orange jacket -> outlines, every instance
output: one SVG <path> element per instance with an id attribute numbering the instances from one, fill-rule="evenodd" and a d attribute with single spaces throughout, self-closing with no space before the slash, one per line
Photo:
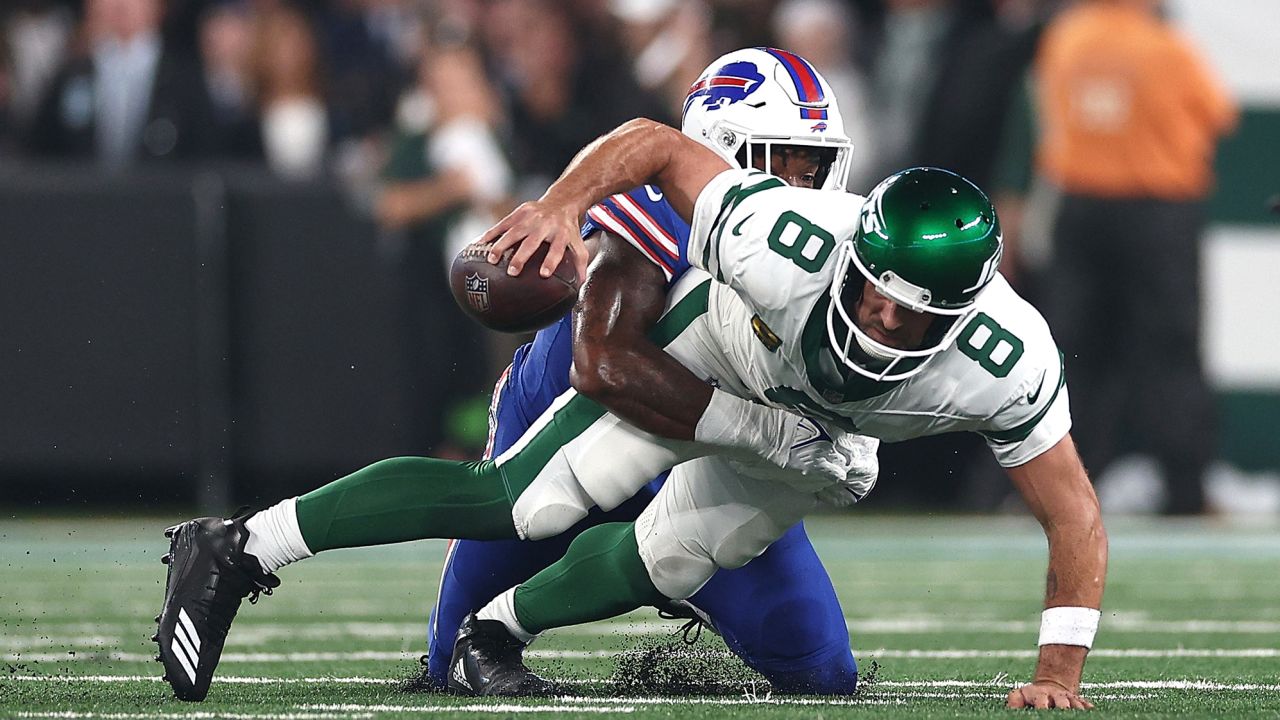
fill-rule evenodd
<path id="1" fill-rule="evenodd" d="M 1057 17 L 1047 30 L 1036 61 L 1037 99 L 1041 132 L 1036 161 L 1040 172 L 1068 192 L 1106 197 L 1152 197 L 1175 200 L 1203 198 L 1212 185 L 1212 165 L 1217 139 L 1234 127 L 1239 109 L 1186 39 L 1154 15 L 1129 6 L 1095 0 L 1081 3 Z"/>

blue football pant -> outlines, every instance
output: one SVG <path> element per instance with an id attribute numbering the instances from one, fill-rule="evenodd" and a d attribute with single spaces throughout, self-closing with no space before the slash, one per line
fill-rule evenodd
<path id="1" fill-rule="evenodd" d="M 795 525 L 761 555 L 739 569 L 720 570 L 688 601 L 710 617 L 729 648 L 749 666 L 762 674 L 779 693 L 850 694 L 856 689 L 857 671 L 843 614 L 829 577 L 800 524 Z M 563 534 L 542 541 L 453 541 L 449 547 L 436 606 L 432 609 L 428 634 L 430 679 L 436 686 L 444 688 L 454 637 L 462 619 L 507 589 L 521 583 L 563 556 L 571 540 L 585 528 L 603 522 L 633 522 L 655 494 L 659 483 L 655 481 L 641 490 L 636 496 L 607 513 L 595 508 L 587 518 Z M 494 410 L 494 436 L 490 452 L 494 457 L 513 445 L 527 427 L 510 387 L 504 384 Z"/>

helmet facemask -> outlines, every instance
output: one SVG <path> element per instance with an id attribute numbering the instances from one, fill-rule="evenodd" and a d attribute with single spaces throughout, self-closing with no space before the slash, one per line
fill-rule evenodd
<path id="1" fill-rule="evenodd" d="M 927 291 L 887 272 L 880 278 L 874 278 L 859 260 L 853 242 L 845 241 L 837 250 L 836 278 L 831 287 L 827 316 L 828 340 L 836 357 L 845 367 L 872 380 L 890 382 L 904 380 L 922 371 L 929 360 L 950 346 L 976 310 L 973 306 L 953 310 L 930 307 L 927 303 Z M 856 319 L 862 296 L 867 290 L 868 281 L 874 291 L 910 311 L 928 314 L 933 318 L 920 346 L 913 349 L 902 349 L 887 345 L 873 338 L 860 327 Z"/>
<path id="2" fill-rule="evenodd" d="M 829 342 L 835 356 L 850 370 L 876 381 L 901 381 L 922 371 L 930 359 L 950 347 L 977 311 L 975 302 L 997 273 L 1003 248 L 998 219 L 988 197 L 975 185 L 954 173 L 934 168 L 915 168 L 891 176 L 873 188 L 863 205 L 857 230 L 838 247 L 826 318 Z M 905 309 L 931 316 L 933 320 L 917 348 L 905 349 L 889 346 L 870 336 L 856 321 L 866 286 Z"/>
<path id="3" fill-rule="evenodd" d="M 828 186 L 828 182 L 837 177 L 846 178 L 848 173 L 841 169 L 832 174 L 838 160 L 844 160 L 847 167 L 847 154 L 842 155 L 837 148 L 794 143 L 790 138 L 779 140 L 767 138 L 750 141 L 743 144 L 736 156 L 739 166 L 743 168 L 757 168 L 768 174 L 781 177 L 782 169 L 773 166 L 773 159 L 776 152 L 795 161 L 816 163 L 816 169 L 811 187 L 817 189 L 843 189 Z"/>

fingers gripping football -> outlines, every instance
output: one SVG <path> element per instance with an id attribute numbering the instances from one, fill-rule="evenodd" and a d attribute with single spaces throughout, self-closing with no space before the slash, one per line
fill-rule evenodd
<path id="1" fill-rule="evenodd" d="M 588 252 L 580 233 L 581 219 L 572 211 L 540 201 L 531 201 L 522 204 L 491 228 L 481 237 L 480 244 L 492 242 L 488 260 L 496 265 L 508 249 L 516 247 L 507 264 L 507 273 L 514 276 L 521 273 L 529 259 L 544 243 L 549 247 L 539 271 L 541 277 L 551 277 L 567 252 L 572 258 L 577 278 L 585 278 L 588 259 Z"/>

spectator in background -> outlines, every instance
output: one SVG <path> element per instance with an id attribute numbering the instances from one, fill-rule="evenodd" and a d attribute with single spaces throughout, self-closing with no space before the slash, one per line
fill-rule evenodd
<path id="1" fill-rule="evenodd" d="M 208 7 L 200 18 L 198 32 L 200 55 L 210 106 L 206 152 L 213 157 L 231 159 L 261 159 L 263 154 L 261 136 L 253 98 L 251 55 L 255 31 L 248 0 L 223 0 Z"/>
<path id="2" fill-rule="evenodd" d="M 875 60 L 873 90 L 877 111 L 874 115 L 877 152 L 875 177 L 906 167 L 924 165 L 946 167 L 985 187 L 991 184 L 1008 109 L 1034 53 L 1039 27 L 1031 23 L 1002 22 L 995 7 L 1011 5 L 1008 0 L 976 2 L 969 0 L 888 0 L 883 41 Z"/>
<path id="3" fill-rule="evenodd" d="M 927 109 L 927 104 L 943 62 L 945 44 L 957 12 L 950 0 L 887 0 L 881 39 L 872 67 L 872 91 L 878 110 L 872 115 L 875 169 L 870 174 L 875 177 L 883 177 L 909 165 L 916 137 Z"/>
<path id="4" fill-rule="evenodd" d="M 201 119 L 206 116 L 207 100 L 198 71 L 163 47 L 160 31 L 163 10 L 161 0 L 86 0 L 82 32 L 87 41 L 85 48 L 65 63 L 47 94 L 32 130 L 31 145 L 41 155 L 71 158 L 95 158 L 107 169 L 123 169 L 144 158 L 172 160 L 191 157 L 201 148 Z"/>
<path id="5" fill-rule="evenodd" d="M 1200 241 L 1216 143 L 1236 122 L 1237 108 L 1191 45 L 1159 16 L 1160 0 L 1083 0 L 1049 24 L 1036 64 L 1041 129 L 1037 156 L 1038 170 L 1063 192 L 1053 227 L 1052 272 L 1047 275 L 1046 314 L 1066 355 L 1067 372 L 1073 377 L 1073 411 L 1081 455 L 1096 477 L 1128 439 L 1136 449 L 1152 454 L 1163 470 L 1168 490 L 1167 514 L 1190 514 L 1204 512 L 1203 474 L 1215 448 L 1213 398 L 1204 379 L 1199 354 L 1200 307 L 1199 280 Z"/>
<path id="6" fill-rule="evenodd" d="M 414 65 L 423 43 L 422 29 L 418 14 L 407 0 L 336 0 L 322 17 L 320 25 L 325 53 L 330 60 L 327 76 L 331 136 L 334 142 L 359 141 L 389 128 L 392 124 L 398 96 L 405 87 L 412 84 Z"/>
<path id="7" fill-rule="evenodd" d="M 710 11 L 700 0 L 610 0 L 609 9 L 622 26 L 622 37 L 632 59 L 630 72 L 641 87 L 663 103 L 666 118 L 677 118 L 683 114 L 683 104 L 692 83 L 696 81 L 703 70 L 716 56 L 711 40 Z"/>
<path id="8" fill-rule="evenodd" d="M 551 0 L 496 0 L 487 12 L 484 33 L 490 54 L 498 62 L 498 73 L 507 99 L 508 143 L 513 166 L 519 179 L 516 200 L 536 198 L 556 178 L 580 148 L 619 123 L 638 116 L 665 118 L 660 104 L 638 87 L 625 65 L 597 38 L 583 36 L 570 6 Z"/>
<path id="9" fill-rule="evenodd" d="M 14 0 L 7 10 L 0 10 L 0 35 L 0 43 L 7 45 L 10 71 L 9 103 L 6 118 L 0 121 L 9 123 L 10 132 L 29 127 L 40 102 L 59 69 L 71 37 L 74 22 L 69 8 L 51 0 Z"/>
<path id="10" fill-rule="evenodd" d="M 286 4 L 264 9 L 258 17 L 252 49 L 252 72 L 263 145 L 268 165 L 280 176 L 291 179 L 313 178 L 323 170 L 329 142 L 329 117 L 321 86 L 322 73 L 316 40 L 307 17 L 299 10 Z"/>
<path id="11" fill-rule="evenodd" d="M 843 112 L 845 132 L 852 142 L 854 148 L 847 187 L 854 192 L 865 192 L 879 179 L 869 174 L 874 165 L 874 147 L 872 142 L 866 84 L 863 74 L 855 64 L 852 49 L 859 44 L 860 25 L 848 6 L 836 0 L 784 0 L 777 8 L 773 17 L 773 25 L 778 46 L 792 50 L 803 49 L 804 55 L 828 80 Z"/>
<path id="12" fill-rule="evenodd" d="M 974 5 L 952 0 L 951 23 L 939 57 L 924 116 L 920 119 L 908 165 L 937 165 L 958 172 L 982 187 L 991 187 L 997 168 L 997 160 L 1010 107 L 1033 59 L 1041 27 L 1031 19 L 1014 20 L 1016 3 L 1005 0 Z"/>
<path id="13" fill-rule="evenodd" d="M 11 125 L 12 121 L 11 109 L 13 93 L 13 77 L 11 57 L 6 38 L 0 34 L 0 159 L 4 159 L 14 151 L 14 139 Z"/>
<path id="14" fill-rule="evenodd" d="M 446 270 L 460 246 L 472 240 L 512 206 L 508 198 L 513 177 L 492 131 L 499 110 L 498 99 L 485 74 L 478 52 L 462 44 L 445 44 L 423 53 L 416 90 L 402 105 L 400 121 L 385 172 L 385 184 L 375 208 L 382 228 L 403 233 L 405 242 L 402 266 L 406 272 L 406 337 L 416 421 L 413 434 L 423 451 L 434 450 L 459 458 L 478 457 L 486 439 L 483 431 L 476 437 L 459 437 L 441 422 L 487 389 L 487 380 L 495 375 L 485 331 L 457 308 L 448 289 Z"/>

